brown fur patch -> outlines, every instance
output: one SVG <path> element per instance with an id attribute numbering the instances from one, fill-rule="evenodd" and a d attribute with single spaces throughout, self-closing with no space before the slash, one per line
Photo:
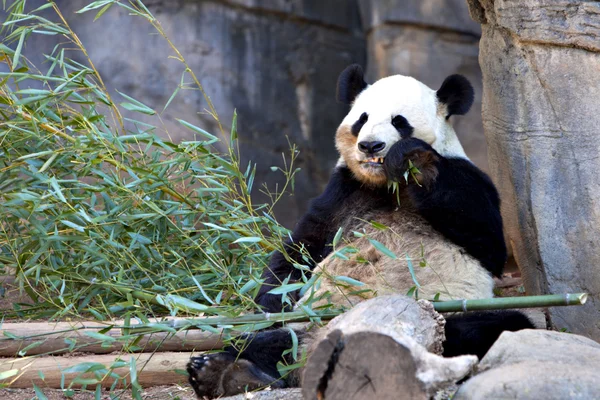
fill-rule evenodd
<path id="1" fill-rule="evenodd" d="M 383 171 L 370 173 L 365 169 L 361 165 L 357 159 L 356 155 L 357 143 L 357 137 L 351 133 L 351 126 L 347 125 L 341 125 L 336 132 L 336 148 L 357 180 L 367 185 L 375 187 L 382 186 L 387 184 L 387 179 L 385 174 Z"/>

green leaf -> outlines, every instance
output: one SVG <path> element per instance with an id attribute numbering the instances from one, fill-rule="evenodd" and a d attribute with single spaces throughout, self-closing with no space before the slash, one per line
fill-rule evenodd
<path id="1" fill-rule="evenodd" d="M 389 228 L 387 226 L 382 224 L 375 221 L 370 221 L 371 226 L 379 230 L 385 230 Z"/>
<path id="2" fill-rule="evenodd" d="M 105 342 L 114 342 L 116 339 L 114 337 L 97 332 L 96 332 L 90 331 L 92 332 L 85 332 L 85 335 L 98 340 Z"/>
<path id="3" fill-rule="evenodd" d="M 47 396 L 46 396 L 40 388 L 34 383 L 33 384 L 33 388 L 38 400 L 48 400 Z"/>
<path id="4" fill-rule="evenodd" d="M 397 256 L 390 250 L 381 243 L 378 241 L 374 239 L 368 238 L 369 242 L 379 251 L 383 254 L 393 259 L 397 259 Z"/>
<path id="5" fill-rule="evenodd" d="M 199 134 L 209 139 L 210 140 L 215 142 L 219 140 L 217 137 L 209 133 L 204 130 L 185 121 L 180 119 L 177 119 L 178 123 L 179 122 L 186 127 Z"/>
<path id="6" fill-rule="evenodd" d="M 60 222 L 65 225 L 76 230 L 80 232 L 85 232 L 85 227 L 79 225 L 67 220 L 61 220 Z"/>
<path id="7" fill-rule="evenodd" d="M 27 29 L 23 29 L 19 38 L 19 41 L 15 50 L 14 57 L 13 55 L 12 65 L 13 69 L 18 67 L 19 62 L 22 49 L 25 40 L 25 36 L 29 33 Z"/>
<path id="8" fill-rule="evenodd" d="M 341 239 L 343 234 L 343 227 L 340 227 L 337 231 L 332 242 L 332 246 L 335 248 Z"/>
<path id="9" fill-rule="evenodd" d="M 304 285 L 304 283 L 294 283 L 292 284 L 286 284 L 276 288 L 272 289 L 267 293 L 277 295 L 280 294 L 284 294 L 298 290 L 300 290 Z"/>
<path id="10" fill-rule="evenodd" d="M 335 276 L 334 279 L 335 283 L 340 282 L 354 286 L 362 286 L 366 285 L 364 283 L 352 278 L 345 276 Z"/>
<path id="11" fill-rule="evenodd" d="M 242 237 L 237 239 L 232 243 L 257 243 L 262 241 L 262 238 L 258 237 Z"/>
<path id="12" fill-rule="evenodd" d="M 18 374 L 20 370 L 18 369 L 13 369 L 1 372 L 0 373 L 0 381 L 3 380 L 10 378 Z"/>
<path id="13" fill-rule="evenodd" d="M 98 12 L 94 18 L 94 22 L 98 19 L 107 11 L 111 8 L 114 3 L 110 2 L 112 3 L 110 3 L 106 5 Z"/>
<path id="14" fill-rule="evenodd" d="M 126 102 L 120 103 L 121 106 L 128 110 L 142 113 L 148 115 L 153 115 L 157 113 L 153 109 L 139 101 L 133 98 L 122 93 L 117 90 L 117 91 L 121 96 L 130 101 L 131 102 Z"/>
<path id="15" fill-rule="evenodd" d="M 419 288 L 421 287 L 417 280 L 412 262 L 407 252 L 406 256 L 407 264 L 411 277 L 417 288 Z"/>

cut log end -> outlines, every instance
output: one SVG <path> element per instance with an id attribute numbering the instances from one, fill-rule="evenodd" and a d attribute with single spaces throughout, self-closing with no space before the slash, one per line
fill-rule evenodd
<path id="1" fill-rule="evenodd" d="M 386 335 L 374 332 L 361 332 L 345 335 L 339 330 L 334 330 L 317 347 L 306 366 L 303 383 L 303 395 L 305 399 L 349 400 L 370 398 L 385 399 L 409 398 L 414 399 L 428 399 L 427 394 L 416 377 L 417 367 L 408 348 Z"/>

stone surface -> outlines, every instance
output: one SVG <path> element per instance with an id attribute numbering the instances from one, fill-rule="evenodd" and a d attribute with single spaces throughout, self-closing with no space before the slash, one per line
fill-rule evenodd
<path id="1" fill-rule="evenodd" d="M 300 388 L 293 388 L 291 389 L 263 390 L 264 391 L 252 392 L 228 397 L 220 398 L 223 400 L 303 400 L 302 394 Z"/>
<path id="2" fill-rule="evenodd" d="M 552 331 L 534 330 L 526 330 L 517 332 L 504 332 L 477 366 L 478 374 L 461 386 L 453 400 L 471 400 L 496 398 L 509 399 L 531 399 L 595 399 L 600 391 L 600 382 L 597 378 L 597 368 L 600 363 L 600 344 L 582 336 Z"/>
<path id="3" fill-rule="evenodd" d="M 468 156 L 481 168 L 487 172 L 488 166 L 486 144 L 481 119 L 482 78 L 478 60 L 478 43 L 480 35 L 480 26 L 469 18 L 466 2 L 459 0 L 441 2 L 436 0 L 413 0 L 400 2 L 393 0 L 359 0 L 364 27 L 367 39 L 367 76 L 371 82 L 379 78 L 393 74 L 400 74 L 412 76 L 422 81 L 433 89 L 439 88 L 446 77 L 456 73 L 466 76 L 473 84 L 475 91 L 475 102 L 470 112 L 465 116 L 453 117 L 454 127 Z"/>
<path id="4" fill-rule="evenodd" d="M 514 332 L 507 331 L 503 333 L 480 362 L 477 369 L 481 372 L 495 367 L 521 363 L 528 361 L 534 361 L 565 364 L 573 364 L 573 369 L 577 364 L 581 367 L 591 367 L 600 365 L 600 344 L 583 336 L 560 332 L 535 329 L 537 330 L 525 330 Z"/>
<path id="5" fill-rule="evenodd" d="M 600 388 L 597 371 L 590 369 L 580 370 L 574 365 L 549 364 L 535 361 L 528 361 L 522 363 L 496 368 L 470 379 L 462 385 L 452 399 L 457 400 L 483 400 L 494 399 L 537 400 L 541 399 L 548 400 L 579 399 L 584 400 L 597 398 Z"/>
<path id="6" fill-rule="evenodd" d="M 483 124 L 489 147 L 490 171 L 501 192 L 506 233 L 510 240 L 516 260 L 523 274 L 527 294 L 587 292 L 591 295 L 585 307 L 551 307 L 549 315 L 554 326 L 600 340 L 600 254 L 597 243 L 600 209 L 598 198 L 600 191 L 598 128 L 600 124 L 600 86 L 597 81 L 600 64 L 600 3 L 559 0 L 534 1 L 500 0 L 469 0 L 471 14 L 482 24 L 482 38 L 480 44 L 480 61 L 484 81 Z"/>

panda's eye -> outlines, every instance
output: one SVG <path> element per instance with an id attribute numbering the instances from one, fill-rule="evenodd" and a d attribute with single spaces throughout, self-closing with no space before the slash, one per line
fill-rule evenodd
<path id="1" fill-rule="evenodd" d="M 364 111 L 359 118 L 352 126 L 351 131 L 354 136 L 358 136 L 358 134 L 362 128 L 365 123 L 367 122 L 368 118 L 368 114 Z"/>
<path id="2" fill-rule="evenodd" d="M 394 127 L 398 130 L 401 130 L 411 126 L 410 125 L 405 117 L 401 116 L 402 115 L 397 115 L 392 118 L 391 122 Z"/>
<path id="3" fill-rule="evenodd" d="M 402 138 L 407 138 L 411 136 L 414 130 L 406 118 L 400 115 L 399 115 L 392 117 L 391 123 L 394 127 L 400 134 Z"/>

